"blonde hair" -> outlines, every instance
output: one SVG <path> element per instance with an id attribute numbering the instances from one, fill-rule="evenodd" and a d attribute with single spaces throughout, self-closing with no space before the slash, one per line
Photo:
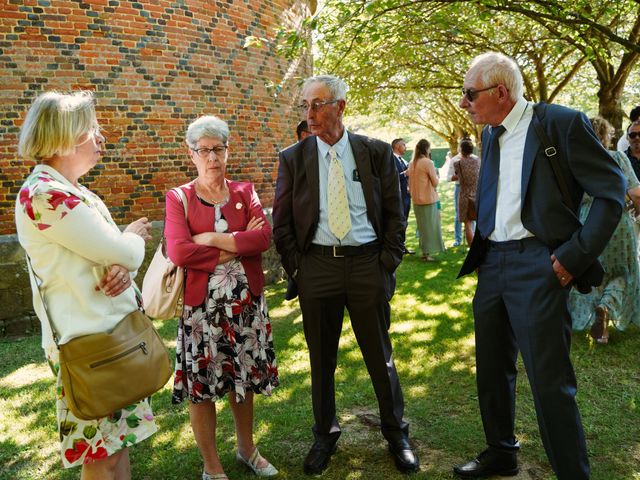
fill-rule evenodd
<path id="1" fill-rule="evenodd" d="M 599 116 L 594 117 L 589 119 L 589 120 L 596 136 L 605 148 L 610 148 L 611 138 L 615 132 L 615 130 L 611 124 L 605 119 Z"/>
<path id="2" fill-rule="evenodd" d="M 67 94 L 54 91 L 49 91 L 38 96 L 33 103 L 26 116 L 20 132 L 18 149 L 19 155 L 25 159 L 38 161 L 50 158 L 56 155 L 66 155 L 72 153 L 80 136 L 98 128 L 95 110 L 93 93 L 89 91 L 79 91 Z"/>

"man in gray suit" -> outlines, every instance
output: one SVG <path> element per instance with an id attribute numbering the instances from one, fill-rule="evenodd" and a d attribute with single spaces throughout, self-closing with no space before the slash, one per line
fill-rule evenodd
<path id="1" fill-rule="evenodd" d="M 389 337 L 390 309 L 389 303 L 395 288 L 395 270 L 402 260 L 405 224 L 401 203 L 399 181 L 390 146 L 383 142 L 348 132 L 342 122 L 346 101 L 346 84 L 334 76 L 316 76 L 305 80 L 301 108 L 307 116 L 308 126 L 313 135 L 279 153 L 279 167 L 273 211 L 275 244 L 287 274 L 296 281 L 303 318 L 303 324 L 310 357 L 315 441 L 304 462 L 305 474 L 318 474 L 327 467 L 341 431 L 336 417 L 334 377 L 339 340 L 345 307 L 349 312 L 352 326 L 374 387 L 380 410 L 381 428 L 399 470 L 409 472 L 418 470 L 419 464 L 408 439 L 408 424 L 403 421 L 404 404 Z"/>
<path id="2" fill-rule="evenodd" d="M 519 446 L 514 434 L 516 359 L 520 350 L 532 390 L 541 437 L 549 460 L 559 480 L 584 480 L 589 478 L 589 464 L 579 412 L 575 401 L 576 381 L 570 357 L 571 321 L 567 306 L 567 295 L 573 283 L 583 291 L 601 283 L 603 271 L 597 259 L 618 223 L 624 204 L 625 183 L 618 167 L 596 138 L 587 119 L 582 113 L 555 105 L 531 104 L 524 99 L 522 77 L 515 61 L 501 54 L 488 53 L 475 57 L 465 77 L 461 105 L 476 123 L 487 124 L 482 136 L 483 152 L 477 194 L 478 219 L 475 236 L 460 275 L 478 271 L 478 284 L 473 303 L 475 322 L 477 382 L 479 404 L 488 448 L 468 463 L 454 467 L 454 473 L 465 478 L 518 474 L 517 453 Z M 584 191 L 595 199 L 584 225 L 579 222 L 577 211 Z"/>

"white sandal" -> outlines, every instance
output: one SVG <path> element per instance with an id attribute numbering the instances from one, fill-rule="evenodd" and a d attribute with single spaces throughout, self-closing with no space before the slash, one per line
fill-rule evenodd
<path id="1" fill-rule="evenodd" d="M 205 471 L 203 471 L 202 476 L 202 480 L 228 480 L 228 478 L 225 473 L 211 474 L 210 474 Z"/>
<path id="2" fill-rule="evenodd" d="M 257 466 L 260 456 L 257 446 L 248 460 L 245 460 L 237 450 L 236 455 L 236 459 L 240 462 L 244 464 L 251 469 L 256 476 L 263 477 L 270 477 L 274 476 L 278 474 L 278 470 L 272 465 L 267 461 L 267 466 L 263 467 L 259 467 Z"/>

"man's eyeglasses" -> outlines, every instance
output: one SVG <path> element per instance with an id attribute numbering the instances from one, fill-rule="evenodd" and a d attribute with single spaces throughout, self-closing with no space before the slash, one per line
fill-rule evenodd
<path id="1" fill-rule="evenodd" d="M 627 134 L 630 140 L 631 139 L 635 139 L 639 137 L 640 137 L 640 132 L 636 131 L 632 132 L 630 132 Z"/>
<path id="2" fill-rule="evenodd" d="M 206 147 L 195 149 L 190 149 L 193 151 L 202 159 L 208 159 L 211 153 L 213 153 L 217 156 L 223 156 L 228 148 L 228 145 L 222 145 L 220 146 L 216 146 L 212 148 L 204 148 Z"/>
<path id="3" fill-rule="evenodd" d="M 469 102 L 474 102 L 480 92 L 482 92 L 490 90 L 495 88 L 499 86 L 498 85 L 494 85 L 483 89 L 464 88 L 464 87 L 461 89 L 463 94 Z"/>
<path id="4" fill-rule="evenodd" d="M 305 102 L 297 106 L 304 114 L 310 109 L 315 112 L 319 111 L 323 106 L 336 103 L 340 100 L 334 99 L 335 100 L 317 101 L 313 102 L 309 104 Z"/>

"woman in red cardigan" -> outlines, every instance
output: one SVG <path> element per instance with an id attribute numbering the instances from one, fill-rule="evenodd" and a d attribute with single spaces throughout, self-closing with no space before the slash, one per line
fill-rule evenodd
<path id="1" fill-rule="evenodd" d="M 177 265 L 185 267 L 186 274 L 183 313 L 178 325 L 173 403 L 179 403 L 188 396 L 191 424 L 197 444 L 204 461 L 203 480 L 226 479 L 216 448 L 216 402 L 227 393 L 235 422 L 238 447 L 236 458 L 259 476 L 275 476 L 278 472 L 258 451 L 253 442 L 253 393 L 269 394 L 279 382 L 267 308 L 263 293 L 264 279 L 260 255 L 268 249 L 271 241 L 271 229 L 252 184 L 225 179 L 229 131 L 227 124 L 215 116 L 202 116 L 189 125 L 186 136 L 190 157 L 199 174 L 195 180 L 181 187 L 187 199 L 187 217 L 179 196 L 171 190 L 167 195 L 165 229 L 168 256 Z"/>

